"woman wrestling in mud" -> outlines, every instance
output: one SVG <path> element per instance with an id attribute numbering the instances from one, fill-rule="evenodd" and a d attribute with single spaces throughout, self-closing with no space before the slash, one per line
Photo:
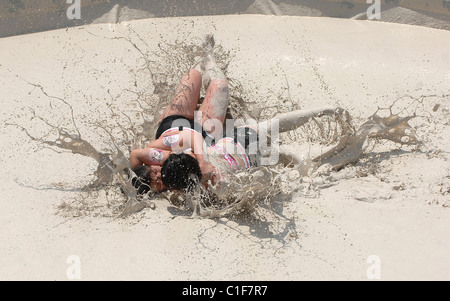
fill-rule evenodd
<path id="1" fill-rule="evenodd" d="M 226 173 L 251 167 L 257 165 L 257 151 L 250 154 L 249 149 L 257 150 L 258 134 L 255 128 L 248 126 L 235 129 L 223 135 L 224 123 L 229 101 L 228 83 L 225 75 L 216 64 L 213 52 L 214 40 L 212 35 L 208 35 L 203 45 L 205 52 L 203 59 L 198 68 L 192 69 L 185 75 L 177 89 L 176 94 L 159 119 L 155 140 L 148 144 L 146 148 L 133 150 L 130 155 L 131 168 L 136 175 L 133 182 L 139 193 L 145 193 L 149 191 L 160 192 L 167 190 L 182 190 L 189 189 L 200 180 L 204 186 L 226 180 Z M 208 85 L 205 98 L 196 112 L 202 82 Z M 215 162 L 225 163 L 219 165 L 228 167 L 226 172 L 218 166 L 214 166 L 209 160 L 212 156 L 216 158 Z"/>
<path id="2" fill-rule="evenodd" d="M 144 193 L 151 189 L 152 191 L 159 192 L 169 189 L 181 190 L 187 188 L 190 174 L 195 174 L 205 184 L 216 176 L 216 172 L 205 156 L 207 148 L 222 143 L 214 141 L 221 138 L 228 104 L 229 96 L 227 79 L 223 73 L 217 66 L 213 54 L 214 41 L 213 36 L 208 35 L 203 45 L 205 52 L 203 59 L 197 68 L 190 70 L 183 78 L 177 89 L 176 94 L 159 119 L 155 140 L 148 144 L 146 148 L 133 150 L 130 155 L 131 168 L 137 176 L 132 184 L 137 188 L 139 193 Z M 202 79 L 208 86 L 206 95 L 198 111 L 196 112 L 201 89 Z"/>
<path id="3" fill-rule="evenodd" d="M 198 68 L 192 69 L 185 75 L 177 89 L 177 93 L 160 117 L 155 140 L 148 144 L 146 148 L 133 150 L 130 155 L 131 167 L 136 176 L 132 181 L 139 194 L 143 194 L 149 191 L 160 192 L 167 190 L 183 191 L 190 190 L 201 182 L 207 189 L 209 185 L 217 187 L 226 182 L 230 174 L 258 166 L 260 159 L 258 130 L 265 128 L 265 134 L 271 121 L 262 122 L 258 124 L 246 125 L 224 131 L 230 124 L 224 125 L 229 99 L 229 89 L 226 77 L 217 65 L 213 54 L 214 40 L 212 35 L 208 35 L 203 45 L 205 53 L 201 63 Z M 309 118 L 322 114 L 334 114 L 339 108 L 327 108 L 319 110 L 312 110 L 307 112 L 295 111 L 276 116 L 279 133 L 295 129 L 306 123 Z M 200 94 L 202 79 L 204 84 L 208 85 L 206 95 L 198 111 L 196 111 Z"/>

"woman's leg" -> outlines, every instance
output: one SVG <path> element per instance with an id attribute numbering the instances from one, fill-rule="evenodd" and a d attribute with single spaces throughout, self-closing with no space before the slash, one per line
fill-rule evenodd
<path id="1" fill-rule="evenodd" d="M 300 164 L 303 160 L 295 150 L 284 150 L 283 152 L 279 152 L 278 147 L 278 142 L 275 142 L 275 147 L 272 143 L 278 139 L 280 133 L 291 131 L 296 129 L 304 125 L 313 118 L 317 118 L 323 116 L 339 116 L 345 124 L 350 118 L 347 111 L 338 107 L 326 107 L 322 108 L 307 110 L 298 110 L 280 114 L 269 120 L 258 122 L 257 127 L 259 142 L 258 148 L 265 157 L 259 157 L 261 165 L 272 165 L 278 163 L 279 155 L 282 154 L 285 162 L 293 161 Z M 270 137 L 270 147 L 268 147 L 269 135 Z"/>
<path id="2" fill-rule="evenodd" d="M 158 122 L 159 122 L 166 117 L 173 115 L 180 115 L 188 119 L 193 120 L 194 118 L 194 112 L 196 109 L 200 93 L 202 81 L 202 77 L 200 72 L 192 68 L 187 74 L 185 74 L 181 82 L 176 91 L 176 95 L 162 114 Z"/>
<path id="3" fill-rule="evenodd" d="M 205 82 L 209 83 L 206 95 L 199 109 L 200 113 L 197 117 L 196 121 L 202 124 L 203 128 L 217 139 L 222 137 L 223 127 L 229 102 L 229 90 L 227 78 L 217 64 L 213 55 L 214 40 L 212 35 L 208 35 L 204 44 L 206 53 L 203 61 L 202 68 L 204 72 L 204 78 Z"/>
<path id="4" fill-rule="evenodd" d="M 324 116 L 333 116 L 337 114 L 346 120 L 349 118 L 347 111 L 339 107 L 325 107 L 321 108 L 307 110 L 298 110 L 280 114 L 276 116 L 270 120 L 259 122 L 257 127 L 259 131 L 267 131 L 275 120 L 278 124 L 279 133 L 291 131 L 296 129 L 302 126 L 308 122 L 312 118 Z"/>

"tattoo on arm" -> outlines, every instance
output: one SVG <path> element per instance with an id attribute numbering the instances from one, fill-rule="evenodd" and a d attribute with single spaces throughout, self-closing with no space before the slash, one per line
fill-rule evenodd
<path id="1" fill-rule="evenodd" d="M 171 147 L 175 145 L 179 142 L 180 138 L 180 135 L 176 134 L 177 135 L 173 135 L 165 136 L 163 139 L 163 144 Z"/>
<path id="2" fill-rule="evenodd" d="M 152 149 L 149 154 L 150 160 L 152 163 L 156 163 L 158 164 L 162 162 L 163 156 L 163 151 L 156 149 Z"/>

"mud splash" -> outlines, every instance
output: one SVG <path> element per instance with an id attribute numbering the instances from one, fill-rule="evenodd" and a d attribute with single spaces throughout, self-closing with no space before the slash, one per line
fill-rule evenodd
<path id="1" fill-rule="evenodd" d="M 53 102 L 61 104 L 69 124 L 65 127 L 39 115 L 31 108 L 32 119 L 46 124 L 50 132 L 54 133 L 53 138 L 33 134 L 24 126 L 12 121 L 8 125 L 18 127 L 33 141 L 55 150 L 62 150 L 94 159 L 98 165 L 90 184 L 80 188 L 80 198 L 70 204 L 64 203 L 60 208 L 62 212 L 80 211 L 85 202 L 95 202 L 95 196 L 101 192 L 114 199 L 101 209 L 105 216 L 126 217 L 145 208 L 154 208 L 153 199 L 163 197 L 175 205 L 190 208 L 195 216 L 216 218 L 253 211 L 258 205 L 270 203 L 271 199 L 288 197 L 293 193 L 299 193 L 305 197 L 317 197 L 321 189 L 334 185 L 341 178 L 348 175 L 338 173 L 341 168 L 362 158 L 371 141 L 389 140 L 404 146 L 417 146 L 421 144 L 409 122 L 418 115 L 408 113 L 404 118 L 390 110 L 388 117 L 381 117 L 377 111 L 358 127 L 354 126 L 350 113 L 341 108 L 328 108 L 306 111 L 301 121 L 294 118 L 280 138 L 283 144 L 293 146 L 300 144 L 321 145 L 321 154 L 299 157 L 297 153 L 283 151 L 279 165 L 256 167 L 247 172 L 231 174 L 228 184 L 220 190 L 203 191 L 199 189 L 191 194 L 181 196 L 168 193 L 153 195 L 138 196 L 131 182 L 128 155 L 132 149 L 142 147 L 145 141 L 152 141 L 159 115 L 171 98 L 185 70 L 195 66 L 201 56 L 200 42 L 189 44 L 183 41 L 172 44 L 160 44 L 157 52 L 146 52 L 146 42 L 130 28 L 129 36 L 123 38 L 142 55 L 142 69 L 130 70 L 136 78 L 136 86 L 118 95 L 111 95 L 110 90 L 104 91 L 111 99 L 109 107 L 112 122 L 94 121 L 76 115 L 73 106 L 62 98 L 48 94 L 44 87 L 27 81 L 30 86 Z M 290 110 L 296 109 L 294 102 L 282 101 L 290 105 L 266 108 L 247 99 L 245 89 L 239 81 L 228 76 L 226 71 L 234 55 L 217 44 L 214 50 L 217 62 L 227 76 L 230 84 L 230 106 L 226 118 L 243 119 L 269 119 L 284 113 L 288 117 Z M 80 123 L 94 132 L 101 131 L 107 135 L 102 141 L 105 146 L 100 152 L 96 140 L 87 138 L 80 131 Z M 122 103 L 115 105 L 126 96 L 131 107 L 137 112 L 139 119 L 129 115 Z M 143 82 L 141 78 L 150 78 L 149 82 Z M 91 100 L 85 95 L 86 103 Z M 286 96 L 279 95 L 280 99 Z"/>
<path id="2" fill-rule="evenodd" d="M 271 166 L 263 166 L 252 168 L 247 172 L 231 173 L 225 186 L 221 184 L 220 188 L 212 187 L 207 193 L 208 197 L 205 198 L 205 191 L 198 191 L 187 197 L 188 202 L 195 215 L 206 217 L 222 217 L 245 212 L 251 212 L 259 203 L 270 202 L 270 198 L 289 195 L 297 191 L 305 197 L 314 197 L 318 195 L 320 189 L 335 185 L 340 178 L 338 171 L 348 164 L 354 163 L 360 159 L 369 146 L 369 140 L 374 139 L 379 141 L 384 139 L 392 141 L 401 145 L 416 146 L 421 144 L 414 130 L 408 122 L 416 116 L 401 117 L 392 113 L 387 117 L 381 117 L 375 113 L 355 131 L 350 122 L 351 118 L 347 111 L 337 108 L 333 109 L 325 108 L 298 113 L 292 112 L 280 115 L 281 124 L 280 129 L 289 132 L 299 127 L 314 123 L 319 130 L 315 140 L 324 143 L 328 137 L 328 146 L 322 154 L 305 158 L 298 158 L 298 151 L 294 148 L 294 152 L 286 152 L 282 154 L 282 159 L 279 164 Z M 221 162 L 212 162 L 217 166 Z M 312 136 L 308 140 L 312 141 Z"/>

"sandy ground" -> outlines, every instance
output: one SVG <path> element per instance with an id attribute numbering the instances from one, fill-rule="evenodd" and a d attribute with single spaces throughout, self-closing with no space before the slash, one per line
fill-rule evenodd
<path id="1" fill-rule="evenodd" d="M 378 22 L 322 18 L 246 15 L 138 20 L 115 25 L 99 24 L 0 39 L 0 87 L 3 96 L 0 117 L 1 165 L 0 280 L 67 280 L 68 256 L 75 255 L 80 257 L 81 280 L 368 280 L 367 273 L 373 265 L 366 260 L 373 255 L 380 259 L 380 280 L 449 280 L 450 179 L 449 148 L 450 31 Z M 213 32 L 217 43 L 235 55 L 227 73 L 242 82 L 250 99 L 263 103 L 288 82 L 292 101 L 304 109 L 337 104 L 348 109 L 357 121 L 362 121 L 381 107 L 386 107 L 405 93 L 423 99 L 420 113 L 429 119 L 422 118 L 417 133 L 426 144 L 419 150 L 383 142 L 372 148 L 358 167 L 370 171 L 365 175 L 341 180 L 311 199 L 298 192 L 290 198 L 276 198 L 271 201 L 272 210 L 265 210 L 258 216 L 241 216 L 217 219 L 192 219 L 163 199 L 154 200 L 156 209 L 147 208 L 125 219 L 91 215 L 69 216 L 59 213 L 58 206 L 80 197 L 79 188 L 91 180 L 97 164 L 93 159 L 67 153 L 59 154 L 32 141 L 12 123 L 21 125 L 37 136 L 46 134 L 49 126 L 32 118 L 30 107 L 40 116 L 57 125 L 70 122 L 67 106 L 58 99 L 46 97 L 38 85 L 49 95 L 60 98 L 71 105 L 81 133 L 86 140 L 96 137 L 86 121 L 111 120 L 107 105 L 111 100 L 110 95 L 124 95 L 117 100 L 127 106 L 125 89 L 135 86 L 143 88 L 146 79 L 129 72 L 143 67 L 139 51 L 123 37 L 129 36 L 139 49 L 158 51 L 158 43 L 191 40 Z M 340 174 L 348 173 L 359 165 L 346 167 Z M 105 146 L 99 141 L 91 140 L 99 149 Z"/>

